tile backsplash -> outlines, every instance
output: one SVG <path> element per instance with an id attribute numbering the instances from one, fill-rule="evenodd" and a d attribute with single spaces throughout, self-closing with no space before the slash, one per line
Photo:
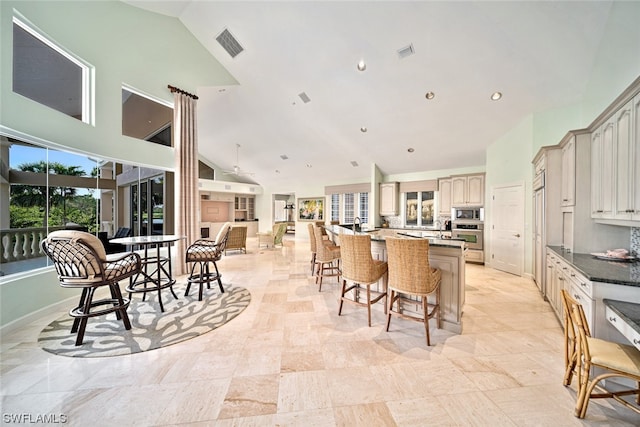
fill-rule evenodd
<path id="1" fill-rule="evenodd" d="M 630 250 L 631 252 L 637 254 L 635 255 L 640 255 L 640 228 L 638 227 L 633 227 L 632 229 L 631 227 L 630 240 Z"/>

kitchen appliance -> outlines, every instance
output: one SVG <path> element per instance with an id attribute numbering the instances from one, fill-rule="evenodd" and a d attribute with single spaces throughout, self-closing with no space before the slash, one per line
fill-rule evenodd
<path id="1" fill-rule="evenodd" d="M 454 222 L 461 220 L 484 221 L 484 207 L 453 207 L 451 217 Z"/>
<path id="2" fill-rule="evenodd" d="M 454 222 L 452 230 L 452 239 L 461 239 L 465 241 L 467 249 L 483 251 L 483 230 L 484 224 L 480 222 Z"/>

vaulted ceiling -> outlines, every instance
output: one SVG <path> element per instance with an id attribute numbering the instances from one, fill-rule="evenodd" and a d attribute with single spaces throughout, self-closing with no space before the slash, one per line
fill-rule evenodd
<path id="1" fill-rule="evenodd" d="M 198 88 L 199 140 L 201 155 L 223 168 L 252 172 L 251 180 L 279 191 L 308 182 L 327 184 L 369 181 L 373 162 L 385 175 L 485 165 L 485 149 L 531 113 L 573 105 L 583 98 L 612 6 L 612 1 L 526 2 L 447 1 L 443 2 L 357 1 L 339 2 L 149 1 L 126 0 L 131 5 L 178 18 L 240 84 L 230 87 Z M 226 28 L 244 49 L 234 58 L 215 39 Z M 502 99 L 494 102 L 490 97 L 495 92 L 502 92 Z M 414 51 L 406 57 L 398 52 L 409 47 Z M 363 72 L 356 67 L 361 59 L 367 66 Z"/>

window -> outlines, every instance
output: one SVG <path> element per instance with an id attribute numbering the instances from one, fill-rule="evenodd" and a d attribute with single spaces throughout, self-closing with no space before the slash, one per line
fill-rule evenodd
<path id="1" fill-rule="evenodd" d="M 331 197 L 331 216 L 330 220 L 333 221 L 340 221 L 340 194 L 332 194 Z"/>
<path id="2" fill-rule="evenodd" d="M 344 196 L 344 223 L 349 224 L 354 223 L 355 214 L 354 197 L 354 193 L 345 193 Z"/>
<path id="3" fill-rule="evenodd" d="M 13 274 L 48 266 L 48 259 L 40 250 L 39 243 L 49 232 L 65 228 L 78 229 L 106 238 L 111 237 L 119 227 L 134 228 L 137 234 L 173 233 L 173 198 L 164 198 L 166 184 L 172 182 L 172 173 L 168 172 L 119 164 L 104 160 L 36 145 L 28 142 L 0 135 L 0 164 L 5 172 L 0 183 L 0 276 Z"/>
<path id="4" fill-rule="evenodd" d="M 355 217 L 359 217 L 361 224 L 367 224 L 369 220 L 368 215 L 369 193 L 351 193 L 337 194 L 331 194 L 331 221 L 337 221 L 344 224 L 354 224 Z"/>
<path id="5" fill-rule="evenodd" d="M 168 103 L 153 99 L 131 88 L 122 87 L 122 134 L 131 137 L 148 141 L 165 146 L 172 146 L 172 133 L 173 107 Z"/>
<path id="6" fill-rule="evenodd" d="M 359 215 L 362 224 L 366 224 L 370 221 L 368 221 L 369 205 L 368 199 L 369 193 L 359 193 Z"/>
<path id="7" fill-rule="evenodd" d="M 433 225 L 434 221 L 434 191 L 424 191 L 422 192 L 405 192 L 405 208 L 404 217 L 406 226 L 422 226 Z"/>
<path id="8" fill-rule="evenodd" d="M 13 21 L 13 92 L 17 93 L 39 103 L 87 123 L 93 123 L 92 90 L 94 69 L 90 65 L 71 54 L 50 40 L 22 17 L 14 16 Z"/>

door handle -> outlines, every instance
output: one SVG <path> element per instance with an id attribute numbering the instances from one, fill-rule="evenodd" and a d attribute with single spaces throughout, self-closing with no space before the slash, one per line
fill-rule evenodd
<path id="1" fill-rule="evenodd" d="M 521 234 L 515 234 L 514 237 L 518 237 L 519 239 L 520 235 Z"/>

